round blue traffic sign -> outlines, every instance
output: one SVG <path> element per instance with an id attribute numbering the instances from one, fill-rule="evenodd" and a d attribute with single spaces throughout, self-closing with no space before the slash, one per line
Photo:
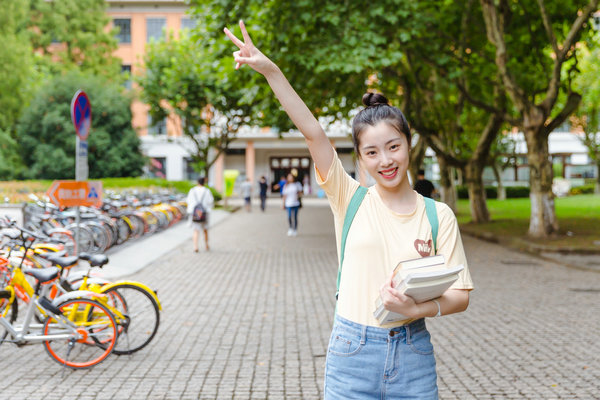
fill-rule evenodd
<path id="1" fill-rule="evenodd" d="M 76 133 L 82 141 L 86 140 L 88 136 L 91 125 L 91 104 L 85 92 L 81 90 L 78 90 L 73 97 L 71 104 L 71 115 L 75 128 Z"/>

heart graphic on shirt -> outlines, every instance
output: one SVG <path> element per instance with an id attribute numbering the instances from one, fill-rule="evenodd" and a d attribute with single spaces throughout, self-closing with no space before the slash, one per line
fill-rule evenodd
<path id="1" fill-rule="evenodd" d="M 432 240 L 425 241 L 423 240 L 418 239 L 414 241 L 414 246 L 417 251 L 422 257 L 426 257 L 430 255 L 432 248 Z"/>

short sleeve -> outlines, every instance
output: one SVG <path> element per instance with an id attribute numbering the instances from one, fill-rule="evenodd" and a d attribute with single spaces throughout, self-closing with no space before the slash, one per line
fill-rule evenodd
<path id="1" fill-rule="evenodd" d="M 360 184 L 345 171 L 337 154 L 334 149 L 334 156 L 331 167 L 329 169 L 327 176 L 323 179 L 315 165 L 315 174 L 318 185 L 325 191 L 334 215 L 338 216 L 341 210 L 345 211 L 354 193 Z"/>

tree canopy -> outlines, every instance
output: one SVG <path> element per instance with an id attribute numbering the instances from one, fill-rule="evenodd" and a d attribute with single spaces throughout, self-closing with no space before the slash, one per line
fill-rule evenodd
<path id="1" fill-rule="evenodd" d="M 102 78 L 77 72 L 72 72 L 65 75 L 54 78 L 41 88 L 30 105 L 24 111 L 18 125 L 17 134 L 22 159 L 27 168 L 23 174 L 23 178 L 62 179 L 73 179 L 75 174 L 75 130 L 71 120 L 70 107 L 72 97 L 78 89 L 84 90 L 89 97 L 92 107 L 92 124 L 88 140 L 89 178 L 133 176 L 140 176 L 145 161 L 140 151 L 140 141 L 131 125 L 131 99 L 123 93 L 123 88 Z"/>
<path id="2" fill-rule="evenodd" d="M 142 100 L 150 105 L 150 110 L 153 120 L 172 118 L 176 126 L 180 127 L 186 140 L 191 142 L 193 150 L 190 155 L 196 169 L 207 173 L 210 167 L 235 138 L 240 126 L 256 121 L 253 117 L 258 111 L 254 103 L 255 87 L 248 83 L 253 81 L 250 71 L 234 71 L 231 63 L 217 57 L 213 42 L 185 34 L 178 41 L 171 37 L 166 40 L 152 44 L 145 56 L 145 73 L 137 80 L 143 90 L 141 96 Z"/>

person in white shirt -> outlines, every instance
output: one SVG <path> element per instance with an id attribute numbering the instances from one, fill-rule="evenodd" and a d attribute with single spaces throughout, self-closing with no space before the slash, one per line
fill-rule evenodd
<path id="1" fill-rule="evenodd" d="M 300 199 L 302 192 L 302 185 L 298 182 L 296 182 L 294 177 L 290 172 L 287 176 L 287 180 L 282 192 L 284 208 L 287 210 L 289 228 L 287 234 L 289 236 L 297 236 L 298 218 L 298 211 L 300 207 Z"/>
<path id="2" fill-rule="evenodd" d="M 214 203 L 214 198 L 209 188 L 204 186 L 205 180 L 204 176 L 197 179 L 197 185 L 188 191 L 187 202 L 187 211 L 189 216 L 189 220 L 188 222 L 193 229 L 193 246 L 194 252 L 199 252 L 199 247 L 198 243 L 200 230 L 204 232 L 205 247 L 207 251 L 209 250 L 208 237 L 208 218 L 213 207 Z M 202 203 L 203 206 L 207 214 L 207 219 L 203 222 L 196 222 L 192 221 L 192 214 L 194 209 L 198 203 Z"/>
<path id="3" fill-rule="evenodd" d="M 241 185 L 241 193 L 244 200 L 246 210 L 249 212 L 251 211 L 251 202 L 252 188 L 252 184 L 249 177 L 247 177 Z"/>

